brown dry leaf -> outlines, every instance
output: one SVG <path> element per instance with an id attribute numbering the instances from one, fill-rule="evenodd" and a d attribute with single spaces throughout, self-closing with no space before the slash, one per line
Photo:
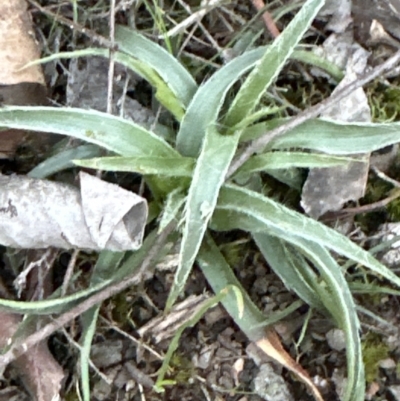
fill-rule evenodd
<path id="1" fill-rule="evenodd" d="M 26 353 L 16 360 L 13 364 L 18 370 L 19 374 L 34 401 L 52 401 L 60 399 L 59 397 L 59 393 L 64 376 L 64 372 L 60 365 L 56 362 L 49 350 L 46 342 L 42 342 L 27 351 Z"/>
<path id="2" fill-rule="evenodd" d="M 30 399 L 36 401 L 54 401 L 59 399 L 59 394 L 64 376 L 63 369 L 53 357 L 47 347 L 47 341 L 43 341 L 34 347 L 30 349 L 13 363 L 13 365 L 19 374 L 24 384 L 30 395 Z M 4 311 L 0 311 L 0 322 L 2 323 L 0 329 L 0 349 L 7 346 L 16 332 L 21 321 L 21 317 L 19 315 Z M 2 281 L 0 281 L 0 295 L 6 299 L 11 297 Z"/>
<path id="3" fill-rule="evenodd" d="M 0 5 L 0 61 L 1 65 L 0 74 L 0 104 L 11 105 L 41 105 L 46 103 L 46 90 L 43 73 L 39 65 L 23 69 L 21 68 L 29 62 L 38 59 L 40 54 L 34 34 L 30 17 L 27 11 L 27 4 L 25 0 L 1 0 Z M 0 132 L 0 158 L 11 158 L 20 144 L 24 141 L 27 135 L 23 130 L 6 130 Z M 51 136 L 40 135 L 40 143 L 46 142 Z M 39 135 L 35 135 L 35 142 L 39 139 Z"/>
<path id="4" fill-rule="evenodd" d="M 30 349 L 13 363 L 23 381 L 33 400 L 38 401 L 53 401 L 58 399 L 62 381 L 64 377 L 64 373 L 61 367 L 55 360 L 48 349 L 47 342 L 42 342 Z M 16 331 L 20 322 L 20 317 L 14 314 L 0 310 L 0 320 L 2 324 L 0 330 L 0 347 L 3 348 L 9 345 L 10 340 Z"/>
<path id="5" fill-rule="evenodd" d="M 317 401 L 324 401 L 322 396 L 317 388 L 306 371 L 289 355 L 283 347 L 276 332 L 271 329 L 267 329 L 264 337 L 254 343 L 263 351 L 263 352 L 289 370 L 296 374 L 299 379 L 308 387 Z"/>
<path id="6" fill-rule="evenodd" d="M 135 250 L 141 247 L 148 211 L 148 207 L 145 199 L 114 184 L 108 183 L 82 171 L 79 175 L 80 183 L 80 190 L 70 185 L 46 180 L 35 179 L 24 176 L 6 176 L 0 175 L 0 203 L 2 214 L 2 218 L 0 222 L 0 245 L 23 249 L 42 249 L 47 247 L 89 249 L 100 251 L 105 249 L 113 251 Z"/>

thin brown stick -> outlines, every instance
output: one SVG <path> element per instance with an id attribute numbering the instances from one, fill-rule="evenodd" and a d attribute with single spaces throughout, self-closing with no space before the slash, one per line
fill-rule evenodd
<path id="1" fill-rule="evenodd" d="M 64 277 L 63 282 L 61 289 L 61 296 L 63 296 L 67 294 L 68 287 L 73 274 L 77 259 L 80 251 L 78 250 L 74 250 L 71 256 L 71 258 L 68 264 L 66 272 Z"/>
<path id="2" fill-rule="evenodd" d="M 337 212 L 331 212 L 327 214 L 323 217 L 323 221 L 329 221 L 350 216 L 351 215 L 366 213 L 381 209 L 383 208 L 393 201 L 400 197 L 400 182 L 389 177 L 377 168 L 373 166 L 371 168 L 378 177 L 394 186 L 397 190 L 391 195 L 384 199 L 375 202 L 370 204 L 349 208 L 344 209 Z"/>
<path id="3" fill-rule="evenodd" d="M 400 59 L 400 51 L 398 51 L 387 60 L 359 78 L 353 81 L 328 98 L 300 113 L 291 119 L 286 123 L 266 133 L 259 138 L 251 142 L 237 158 L 232 162 L 227 175 L 228 179 L 255 153 L 263 148 L 274 139 L 283 135 L 294 128 L 311 119 L 315 118 L 358 88 L 368 83 L 389 71 L 399 63 Z"/>
<path id="4" fill-rule="evenodd" d="M 322 219 L 325 222 L 347 217 L 358 214 L 371 212 L 377 210 L 381 209 L 383 208 L 396 199 L 400 197 L 400 191 L 396 191 L 393 195 L 379 201 L 369 204 L 356 207 L 347 208 L 336 212 L 331 212 L 326 214 Z"/>
<path id="5" fill-rule="evenodd" d="M 268 11 L 264 11 L 266 12 L 263 12 L 262 17 L 267 28 L 267 29 L 274 39 L 280 35 L 280 32 L 275 23 L 271 15 Z M 262 11 L 265 7 L 263 0 L 252 0 L 252 3 L 258 12 Z"/>
<path id="6" fill-rule="evenodd" d="M 109 64 L 108 77 L 107 100 L 107 113 L 112 114 L 113 112 L 113 94 L 114 76 L 115 64 L 114 55 L 115 51 L 111 49 L 109 51 Z M 110 0 L 110 10 L 109 23 L 110 33 L 109 38 L 114 48 L 115 44 L 115 0 Z"/>
<path id="7" fill-rule="evenodd" d="M 171 222 L 158 237 L 153 247 L 143 261 L 141 267 L 136 271 L 119 282 L 115 283 L 93 295 L 75 307 L 61 315 L 53 321 L 26 338 L 11 345 L 7 352 L 0 356 L 0 369 L 6 366 L 20 356 L 25 353 L 28 349 L 42 341 L 76 317 L 80 315 L 92 307 L 98 304 L 133 285 L 138 284 L 141 280 L 145 271 L 149 270 L 161 252 L 170 234 L 176 227 L 176 223 Z"/>

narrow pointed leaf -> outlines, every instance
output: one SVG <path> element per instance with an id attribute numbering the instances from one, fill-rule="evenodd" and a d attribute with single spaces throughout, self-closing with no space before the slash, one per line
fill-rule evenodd
<path id="1" fill-rule="evenodd" d="M 155 70 L 170 88 L 182 104 L 187 107 L 197 89 L 197 85 L 194 79 L 181 63 L 158 44 L 146 38 L 142 35 L 126 27 L 120 25 L 116 27 L 115 40 L 120 50 L 139 60 L 144 62 Z"/>
<path id="2" fill-rule="evenodd" d="M 200 155 L 196 164 L 186 203 L 185 222 L 179 259 L 179 263 L 167 303 L 167 309 L 169 309 L 182 291 L 184 287 L 200 247 L 209 221 L 213 213 L 217 200 L 220 187 L 223 185 L 227 171 L 237 147 L 240 135 L 239 132 L 234 135 L 228 136 L 221 135 L 215 129 L 210 128 L 207 132 Z"/>
<path id="3" fill-rule="evenodd" d="M 136 172 L 145 175 L 176 176 L 190 177 L 192 176 L 195 163 L 195 159 L 178 156 L 174 158 L 165 157 L 102 157 L 85 160 L 74 160 L 74 164 L 84 167 L 112 171 Z"/>
<path id="4" fill-rule="evenodd" d="M 121 281 L 127 276 L 131 274 L 139 267 L 143 260 L 153 247 L 157 237 L 157 232 L 153 230 L 145 239 L 141 248 L 134 252 L 126 252 L 127 256 L 118 269 L 113 270 L 113 276 L 109 280 L 99 273 L 98 277 L 102 277 L 99 283 L 93 285 L 88 288 L 73 294 L 67 296 L 61 297 L 57 294 L 57 290 L 53 295 L 58 297 L 53 299 L 49 298 L 44 300 L 27 302 L 25 301 L 17 301 L 0 298 L 0 306 L 6 310 L 22 314 L 44 314 L 61 313 L 71 308 L 91 295 L 103 289 L 114 282 Z"/>
<path id="5" fill-rule="evenodd" d="M 221 302 L 237 324 L 250 340 L 255 342 L 260 349 L 268 355 L 296 374 L 310 389 L 314 395 L 316 400 L 322 401 L 321 395 L 307 373 L 285 350 L 281 344 L 277 335 L 272 329 L 265 328 L 268 319 L 264 319 L 262 313 L 251 300 L 243 289 L 211 237 L 208 235 L 203 243 L 202 247 L 198 255 L 198 261 L 204 275 L 215 292 L 225 284 L 232 286 L 242 293 L 243 303 L 243 314 L 241 312 L 234 295 L 228 292 L 226 296 Z"/>
<path id="6" fill-rule="evenodd" d="M 302 261 L 294 254 L 288 250 L 284 241 L 276 237 L 262 233 L 254 233 L 253 237 L 259 249 L 270 266 L 288 289 L 296 292 L 299 297 L 312 307 L 322 312 L 326 312 L 321 301 L 313 287 L 313 282 L 317 281 L 317 275 L 308 267 L 308 271 L 302 267 Z"/>
<path id="7" fill-rule="evenodd" d="M 400 278 L 366 251 L 338 232 L 316 221 L 286 207 L 256 192 L 230 185 L 226 185 L 221 189 L 217 207 L 212 220 L 212 226 L 220 230 L 244 229 L 253 232 L 264 232 L 297 245 L 299 240 L 309 240 L 345 256 L 350 259 L 367 267 L 372 271 L 400 286 Z"/>
<path id="8" fill-rule="evenodd" d="M 96 331 L 97 321 L 101 305 L 100 303 L 82 314 L 82 335 L 80 340 L 81 344 L 80 363 L 80 367 L 82 391 L 84 401 L 90 401 L 90 385 L 89 364 L 89 360 L 92 341 Z M 105 280 L 111 279 L 115 271 L 119 265 L 124 255 L 124 252 L 117 252 L 103 251 L 99 256 L 91 277 L 91 284 L 95 285 Z"/>
<path id="9" fill-rule="evenodd" d="M 73 160 L 77 158 L 80 159 L 84 159 L 92 157 L 100 156 L 103 152 L 101 148 L 95 145 L 90 145 L 86 144 L 73 148 L 63 150 L 53 156 L 48 158 L 39 164 L 27 174 L 29 177 L 41 179 L 45 178 L 55 173 L 69 168 L 73 168 L 74 166 Z"/>
<path id="10" fill-rule="evenodd" d="M 196 157 L 200 150 L 203 139 L 207 130 L 211 129 L 217 123 L 217 119 L 224 100 L 227 93 L 234 83 L 258 61 L 264 52 L 264 48 L 259 48 L 248 52 L 240 56 L 224 66 L 214 74 L 210 79 L 200 86 L 189 105 L 181 124 L 177 137 L 177 149 L 182 155 L 187 156 Z"/>
<path id="11" fill-rule="evenodd" d="M 257 155 L 251 158 L 237 171 L 236 175 L 247 174 L 260 171 L 295 168 L 320 168 L 341 165 L 343 166 L 355 161 L 360 162 L 364 162 L 359 159 L 321 154 L 304 153 L 298 152 L 268 152 L 268 153 Z"/>
<path id="12" fill-rule="evenodd" d="M 0 127 L 23 129 L 65 135 L 83 140 L 97 145 L 124 156 L 142 156 L 175 157 L 179 154 L 162 139 L 150 131 L 130 121 L 101 112 L 70 108 L 36 107 L 29 107 L 7 106 L 0 109 Z"/>
<path id="13" fill-rule="evenodd" d="M 167 198 L 163 207 L 161 218 L 159 222 L 158 232 L 161 233 L 174 219 L 178 223 L 181 218 L 182 214 L 182 210 L 186 199 L 186 195 L 184 189 L 179 187 L 167 194 Z"/>
<path id="14" fill-rule="evenodd" d="M 261 97 L 281 71 L 284 65 L 293 52 L 294 49 L 310 26 L 313 20 L 324 3 L 324 0 L 307 0 L 295 17 L 280 35 L 274 41 L 272 45 L 268 47 L 263 57 L 245 81 L 235 98 L 229 110 L 224 123 L 227 127 L 233 127 L 248 116 L 259 102 Z"/>
<path id="15" fill-rule="evenodd" d="M 359 334 L 360 326 L 354 302 L 350 290 L 342 272 L 341 268 L 326 249 L 318 244 L 303 239 L 297 243 L 304 254 L 317 268 L 328 287 L 329 291 L 326 299 L 321 299 L 326 305 L 333 303 L 335 307 L 334 317 L 340 328 L 344 331 L 346 339 L 347 373 L 347 383 L 344 401 L 363 401 L 365 394 L 365 386 L 364 367 L 362 358 L 361 343 Z"/>
<path id="16" fill-rule="evenodd" d="M 114 61 L 121 64 L 130 69 L 149 82 L 154 88 L 156 97 L 164 107 L 168 110 L 179 120 L 182 118 L 186 105 L 185 101 L 179 98 L 180 93 L 176 94 L 160 74 L 160 68 L 153 68 L 153 63 L 148 63 L 149 49 L 145 50 L 143 54 L 143 48 L 141 51 L 139 46 L 138 54 L 143 55 L 144 60 L 120 51 L 113 52 L 113 57 Z M 109 50 L 100 48 L 88 48 L 81 50 L 77 50 L 69 52 L 60 52 L 30 63 L 27 65 L 32 65 L 49 62 L 58 59 L 68 59 L 81 57 L 100 56 L 108 59 L 110 56 Z M 152 51 L 158 52 L 160 50 L 165 52 L 165 50 L 154 43 L 150 42 L 152 45 Z M 178 66 L 177 70 L 184 68 L 174 59 L 168 54 L 168 58 L 172 58 L 174 66 Z M 144 38 L 139 40 L 142 46 L 147 44 L 148 40 Z M 197 87 L 196 85 L 191 91 L 195 92 Z"/>
<path id="17" fill-rule="evenodd" d="M 273 140 L 268 147 L 270 149 L 281 149 L 300 148 L 320 151 L 328 154 L 341 155 L 347 155 L 371 152 L 396 143 L 400 142 L 400 122 L 384 123 L 374 123 L 344 122 L 322 119 L 314 119 L 306 122 L 295 128 L 284 135 Z M 270 130 L 284 123 L 287 119 L 278 119 L 265 123 L 260 123 L 245 129 L 240 140 L 245 141 L 256 139 Z"/>
<path id="18" fill-rule="evenodd" d="M 197 260 L 202 271 L 215 294 L 219 294 L 223 289 L 229 286 L 235 286 L 241 291 L 244 302 L 244 313 L 241 315 L 235 296 L 232 292 L 228 292 L 226 296 L 222 301 L 223 306 L 232 317 L 235 322 L 248 337 L 250 340 L 255 341 L 263 337 L 264 333 L 264 324 L 267 318 L 258 308 L 253 302 L 238 280 L 209 233 L 204 240 L 198 255 Z"/>

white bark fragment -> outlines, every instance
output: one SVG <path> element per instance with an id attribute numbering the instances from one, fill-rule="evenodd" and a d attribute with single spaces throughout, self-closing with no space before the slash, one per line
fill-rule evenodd
<path id="1" fill-rule="evenodd" d="M 0 176 L 0 244 L 17 248 L 40 248 L 55 247 L 67 249 L 76 248 L 100 251 L 105 249 L 113 251 L 137 250 L 141 245 L 148 212 L 146 200 L 135 194 L 85 173 L 80 172 L 80 190 L 67 184 L 35 179 L 24 176 Z"/>

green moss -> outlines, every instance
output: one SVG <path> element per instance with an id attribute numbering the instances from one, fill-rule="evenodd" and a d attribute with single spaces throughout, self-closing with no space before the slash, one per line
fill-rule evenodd
<path id="1" fill-rule="evenodd" d="M 80 399 L 76 392 L 75 387 L 64 396 L 65 401 L 80 401 Z"/>
<path id="2" fill-rule="evenodd" d="M 377 230 L 378 226 L 386 222 L 395 222 L 400 221 L 400 198 L 397 198 L 384 207 L 375 211 L 367 213 L 359 214 L 356 219 L 361 228 L 365 232 L 372 232 Z M 360 202 L 361 205 L 368 205 L 384 199 L 392 195 L 395 190 L 391 184 L 384 181 L 373 175 L 371 175 L 368 181 L 365 195 Z M 393 177 L 398 174 L 394 170 L 390 172 Z"/>
<path id="3" fill-rule="evenodd" d="M 384 343 L 379 335 L 371 332 L 366 335 L 362 342 L 363 360 L 365 367 L 365 375 L 367 383 L 370 383 L 377 379 L 379 374 L 379 363 L 380 361 L 389 357 L 389 350 L 388 346 Z"/>
<path id="4" fill-rule="evenodd" d="M 395 86 L 399 84 L 399 82 L 392 86 L 384 85 L 378 82 L 376 82 L 369 86 L 366 92 L 371 110 L 373 121 L 377 122 L 400 121 L 400 86 Z"/>
<path id="5" fill-rule="evenodd" d="M 169 379 L 173 380 L 178 384 L 182 385 L 183 384 L 187 384 L 190 380 L 190 379 L 194 377 L 196 373 L 196 369 L 191 360 L 182 354 L 177 351 L 172 357 L 170 361 L 170 372 Z"/>
<path id="6" fill-rule="evenodd" d="M 240 266 L 243 261 L 249 253 L 249 239 L 243 238 L 238 240 L 234 241 L 221 245 L 220 249 L 229 265 L 232 266 Z"/>
<path id="7" fill-rule="evenodd" d="M 325 79 L 314 79 L 310 81 L 306 81 L 296 76 L 293 80 L 289 77 L 285 77 L 285 90 L 282 94 L 288 101 L 291 104 L 302 109 L 305 109 L 312 106 L 329 97 L 330 93 L 330 88 Z"/>
<path id="8" fill-rule="evenodd" d="M 129 297 L 127 295 L 127 291 L 115 295 L 112 299 L 112 305 L 113 303 L 112 314 L 113 320 L 117 323 L 122 327 L 127 324 L 128 320 L 127 318 L 130 314 L 132 306 L 132 302 L 128 301 Z"/>

